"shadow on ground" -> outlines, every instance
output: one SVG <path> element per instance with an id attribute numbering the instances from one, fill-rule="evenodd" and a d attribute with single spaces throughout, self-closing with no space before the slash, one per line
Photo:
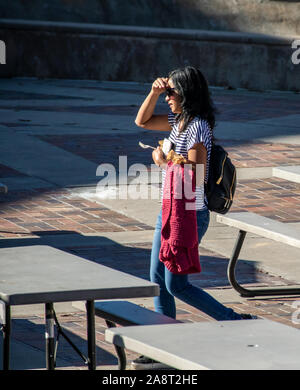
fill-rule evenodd
<path id="1" fill-rule="evenodd" d="M 36 323 L 44 320 L 40 317 L 34 316 L 27 319 L 12 319 L 12 337 L 10 358 L 11 370 L 18 370 L 45 369 L 46 365 L 45 354 L 45 327 L 44 323 Z M 56 368 L 77 367 L 77 368 L 88 366 L 79 355 L 74 350 L 68 342 L 60 335 L 57 350 Z M 82 337 L 67 329 L 66 326 L 70 328 L 79 326 L 73 322 L 64 323 L 63 331 L 77 347 L 86 358 L 88 354 L 87 349 L 87 341 Z M 101 362 L 105 362 L 105 365 L 117 365 L 118 361 L 116 356 L 103 349 L 96 345 L 97 366 L 101 366 Z M 0 349 L 2 350 L 3 339 L 1 334 L 0 339 Z M 2 354 L 0 354 L 0 367 L 2 367 Z M 54 328 L 57 336 L 57 327 Z M 83 331 L 86 331 L 83 326 Z"/>
<path id="2" fill-rule="evenodd" d="M 102 265 L 148 280 L 149 280 L 149 273 L 151 249 L 151 243 L 147 242 L 143 243 L 139 243 L 121 244 L 103 236 L 85 236 L 73 231 L 58 231 L 33 231 L 39 238 L 2 239 L 0 242 L 0 247 L 9 247 L 39 245 L 48 245 Z M 230 286 L 227 276 L 227 271 L 228 259 L 221 256 L 217 256 L 213 253 L 200 247 L 200 261 L 202 269 L 201 273 L 191 275 L 190 280 L 196 285 L 202 288 L 215 287 L 223 287 Z M 263 274 L 255 269 L 255 261 L 252 265 L 240 258 L 236 276 L 240 283 L 261 283 Z"/>

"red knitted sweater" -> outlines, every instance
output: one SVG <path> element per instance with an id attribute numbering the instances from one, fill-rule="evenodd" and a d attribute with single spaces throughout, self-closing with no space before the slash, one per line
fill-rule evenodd
<path id="1" fill-rule="evenodd" d="M 164 186 L 162 205 L 162 217 L 161 246 L 159 255 L 160 261 L 162 261 L 170 272 L 177 274 L 186 274 L 201 272 L 198 247 L 197 220 L 195 206 L 195 173 L 191 169 L 187 169 L 178 164 L 174 164 L 169 160 L 167 167 Z M 186 193 L 185 188 L 190 188 L 194 193 Z"/>

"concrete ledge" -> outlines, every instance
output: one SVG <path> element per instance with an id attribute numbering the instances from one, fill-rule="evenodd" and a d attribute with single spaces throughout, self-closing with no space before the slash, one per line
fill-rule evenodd
<path id="1" fill-rule="evenodd" d="M 137 37 L 186 40 L 207 41 L 241 43 L 275 45 L 290 45 L 293 40 L 300 38 L 299 36 L 279 36 L 256 33 L 238 32 L 218 31 L 191 29 L 166 28 L 154 27 L 132 26 L 84 23 L 44 21 L 40 21 L 16 19 L 0 19 L 0 29 L 6 28 L 14 30 L 45 31 L 53 32 L 72 33 L 106 35 L 119 35 L 133 37 Z"/>

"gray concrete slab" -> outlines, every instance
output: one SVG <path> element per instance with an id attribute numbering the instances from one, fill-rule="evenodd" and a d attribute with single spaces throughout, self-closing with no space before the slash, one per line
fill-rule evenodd
<path id="1" fill-rule="evenodd" d="M 241 168 L 237 167 L 236 169 L 237 181 L 245 179 L 258 179 L 269 178 L 273 176 L 273 171 L 272 167 L 266 167 L 246 168 Z"/>
<path id="2" fill-rule="evenodd" d="M 112 128 L 125 129 L 131 129 L 138 130 L 134 123 L 134 117 L 124 115 L 115 117 L 114 121 L 112 122 L 110 115 L 93 114 L 88 112 L 84 113 L 80 112 L 73 112 L 73 110 L 69 112 L 55 112 L 55 110 L 49 110 L 45 109 L 44 111 L 38 110 L 21 110 L 17 111 L 6 109 L 0 109 L 1 116 L 5 118 L 5 122 L 12 124 L 26 122 L 33 126 L 37 125 L 39 126 L 43 125 L 52 126 L 76 126 L 92 128 L 100 128 L 102 127 L 106 129 Z"/>
<path id="3" fill-rule="evenodd" d="M 300 166 L 280 166 L 278 167 L 273 167 L 272 172 L 274 177 L 275 176 L 281 178 L 285 180 L 291 181 L 293 182 L 300 183 Z"/>
<path id="4" fill-rule="evenodd" d="M 16 135 L 13 129 L 2 129 L 0 133 L 0 163 L 1 163 L 32 177 L 54 184 L 62 186 L 87 185 L 96 184 L 98 181 L 96 174 L 97 165 L 78 156 L 42 141 L 36 138 L 21 134 Z"/>
<path id="5" fill-rule="evenodd" d="M 42 83 L 35 79 L 29 79 L 15 78 L 11 80 L 5 79 L 1 80 L 1 85 L 0 89 L 6 91 L 16 91 L 29 93 L 42 94 L 59 97 L 82 99 L 87 101 L 91 100 L 100 99 L 103 101 L 100 103 L 105 105 L 116 104 L 116 100 L 120 104 L 126 102 L 126 104 L 139 104 L 143 97 L 139 94 L 128 93 L 121 91 L 106 83 L 100 81 L 84 80 L 46 80 Z M 135 83 L 136 87 L 141 86 L 141 84 Z M 124 83 L 123 88 L 127 85 Z M 41 105 L 45 102 L 41 101 Z M 143 91 L 143 86 L 140 90 Z"/>
<path id="6" fill-rule="evenodd" d="M 51 189 L 56 188 L 56 185 L 48 182 L 44 180 L 30 176 L 19 176 L 18 179 L 12 177 L 4 178 L 2 180 L 3 184 L 5 184 L 9 190 L 10 191 L 22 190 L 40 188 L 47 188 Z"/>
<path id="7" fill-rule="evenodd" d="M 300 129 L 300 114 L 298 114 L 300 113 L 282 116 L 274 118 L 267 118 L 248 122 L 254 124 L 261 125 L 261 124 L 273 127 L 274 128 L 280 128 L 284 127 L 285 131 L 291 128 L 295 129 L 296 128 Z"/>
<path id="8" fill-rule="evenodd" d="M 151 199 L 151 186 L 145 186 L 145 190 L 147 198 L 141 199 L 135 199 L 131 198 L 123 199 L 118 199 L 119 192 L 117 187 L 106 191 L 106 195 L 99 193 L 98 195 L 93 192 L 84 192 L 80 195 L 87 199 L 93 200 L 102 205 L 109 208 L 117 210 L 120 213 L 135 219 L 148 225 L 155 227 L 157 216 L 161 208 L 161 204 L 158 199 L 159 193 L 159 189 L 155 188 L 153 191 L 157 197 L 156 199 Z M 116 199 L 110 199 L 110 195 L 116 196 Z"/>

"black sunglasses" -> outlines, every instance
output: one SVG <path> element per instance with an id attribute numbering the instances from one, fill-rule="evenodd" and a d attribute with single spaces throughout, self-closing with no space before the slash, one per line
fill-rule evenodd
<path id="1" fill-rule="evenodd" d="M 173 96 L 175 93 L 176 95 L 175 88 L 166 88 L 165 92 L 167 97 Z"/>

